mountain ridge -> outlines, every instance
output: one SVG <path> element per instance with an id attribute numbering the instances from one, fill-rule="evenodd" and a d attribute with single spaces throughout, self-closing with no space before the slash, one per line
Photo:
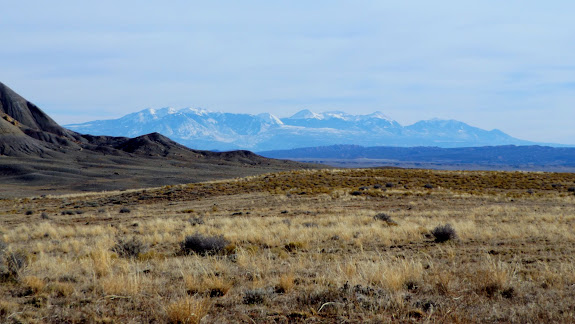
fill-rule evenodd
<path id="1" fill-rule="evenodd" d="M 499 130 L 484 130 L 456 120 L 442 120 L 436 119 L 421 121 L 407 126 L 403 126 L 379 111 L 365 115 L 354 115 L 338 111 L 332 111 L 317 113 L 307 109 L 301 110 L 290 117 L 279 118 L 270 113 L 258 114 L 247 114 L 216 112 L 203 109 L 190 108 L 176 109 L 167 107 L 159 109 L 147 109 L 126 115 L 118 119 L 100 120 L 85 123 L 64 125 L 75 132 L 95 134 L 96 133 L 118 136 L 136 136 L 153 131 L 161 133 L 186 146 L 207 150 L 215 150 L 246 149 L 254 151 L 263 151 L 311 146 L 323 146 L 343 144 L 353 144 L 365 146 L 401 146 L 406 147 L 419 146 L 461 147 L 507 145 L 526 145 L 543 144 L 518 139 L 510 136 Z"/>
<path id="2" fill-rule="evenodd" d="M 575 172 L 575 148 L 567 147 L 552 147 L 535 145 L 531 146 L 517 146 L 513 145 L 455 148 L 425 147 L 365 147 L 357 145 L 334 145 L 329 146 L 258 152 L 258 154 L 268 157 L 327 164 L 332 166 L 345 167 L 360 167 L 389 166 L 446 169 L 475 170 L 517 170 L 567 172 Z"/>
<path id="3" fill-rule="evenodd" d="M 157 132 L 152 132 L 133 137 L 80 134 L 61 126 L 39 108 L 0 82 L 0 182 L 0 196 L 25 196 L 44 192 L 59 193 L 86 191 L 118 190 L 178 184 L 229 178 L 303 168 L 317 168 L 318 166 L 266 158 L 250 152 L 243 151 L 215 152 L 190 149 Z"/>

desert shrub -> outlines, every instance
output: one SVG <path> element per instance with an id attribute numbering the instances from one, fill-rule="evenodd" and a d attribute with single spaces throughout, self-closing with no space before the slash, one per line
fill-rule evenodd
<path id="1" fill-rule="evenodd" d="M 392 221 L 391 217 L 388 215 L 384 213 L 380 213 L 376 215 L 375 214 L 374 219 L 377 220 L 387 222 L 388 222 Z"/>
<path id="2" fill-rule="evenodd" d="M 195 253 L 202 255 L 207 255 L 216 254 L 225 250 L 229 243 L 223 236 L 205 236 L 201 234 L 197 233 L 195 234 L 186 236 L 185 240 L 181 244 L 181 249 L 184 254 L 188 254 Z"/>
<path id="3" fill-rule="evenodd" d="M 118 212 L 123 213 L 129 213 L 132 211 L 128 208 L 125 207 L 119 210 L 121 211 Z"/>
<path id="4" fill-rule="evenodd" d="M 439 243 L 444 242 L 458 238 L 455 229 L 449 224 L 445 224 L 447 225 L 440 225 L 434 228 L 431 232 L 435 239 L 436 240 L 434 241 Z"/>
<path id="5" fill-rule="evenodd" d="M 362 195 L 362 192 L 360 191 L 352 191 L 350 194 L 354 196 L 357 196 Z"/>
<path id="6" fill-rule="evenodd" d="M 25 215 L 33 215 L 34 212 L 30 210 L 29 210 L 25 212 Z"/>
<path id="7" fill-rule="evenodd" d="M 265 301 L 267 293 L 264 289 L 254 289 L 252 290 L 248 290 L 244 292 L 243 303 L 246 304 L 250 305 L 257 304 L 263 304 Z"/>
<path id="8" fill-rule="evenodd" d="M 425 183 L 424 188 L 428 189 L 432 189 L 435 187 L 431 184 L 426 184 Z"/>
<path id="9" fill-rule="evenodd" d="M 397 222 L 392 219 L 391 216 L 388 215 L 384 213 L 380 213 L 374 216 L 375 221 L 376 220 L 384 222 L 386 225 L 391 226 L 396 226 L 398 225 Z"/>
<path id="10" fill-rule="evenodd" d="M 569 187 L 568 190 L 570 192 L 575 192 L 575 187 Z"/>
<path id="11" fill-rule="evenodd" d="M 84 211 L 80 210 L 72 211 L 74 210 L 65 210 L 61 212 L 61 215 L 73 215 L 77 214 L 79 215 L 84 213 Z"/>
<path id="12" fill-rule="evenodd" d="M 188 220 L 188 221 L 192 226 L 203 225 L 205 223 L 202 217 L 193 217 Z"/>
<path id="13" fill-rule="evenodd" d="M 390 188 L 394 187 L 394 184 L 390 182 L 389 182 L 384 185 L 388 188 Z"/>
<path id="14" fill-rule="evenodd" d="M 16 279 L 20 276 L 20 271 L 28 264 L 28 254 L 23 251 L 18 251 L 10 253 L 5 252 L 6 247 L 4 245 L 3 251 L 0 252 L 3 257 L 0 266 L 0 277 L 3 281 L 11 279 L 9 278 Z"/>
<path id="15" fill-rule="evenodd" d="M 41 219 L 48 220 L 50 219 L 49 215 L 45 212 L 44 211 L 41 215 Z"/>
<path id="16" fill-rule="evenodd" d="M 148 247 L 138 239 L 135 237 L 129 240 L 119 239 L 116 244 L 112 249 L 114 252 L 118 253 L 119 256 L 129 258 L 137 258 L 140 254 L 147 253 Z"/>
<path id="17" fill-rule="evenodd" d="M 283 247 L 289 252 L 292 252 L 303 249 L 305 246 L 306 245 L 302 242 L 296 241 L 298 242 L 290 242 Z"/>

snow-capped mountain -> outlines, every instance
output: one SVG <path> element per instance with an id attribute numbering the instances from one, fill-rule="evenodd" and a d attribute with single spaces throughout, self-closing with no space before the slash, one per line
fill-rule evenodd
<path id="1" fill-rule="evenodd" d="M 455 120 L 433 120 L 421 121 L 409 126 L 403 126 L 381 112 L 377 112 L 367 115 L 353 115 L 338 111 L 316 113 L 309 110 L 303 110 L 290 117 L 280 118 L 268 113 L 255 115 L 214 112 L 202 109 L 186 108 L 178 110 L 171 108 L 149 109 L 127 115 L 118 119 L 93 121 L 87 123 L 66 125 L 66 127 L 77 132 L 98 135 L 127 136 L 132 137 L 155 132 L 160 133 L 186 146 L 197 149 L 221 150 L 242 149 L 258 151 L 341 144 L 350 144 L 368 146 L 418 146 L 463 147 L 495 145 L 528 145 L 534 143 L 514 138 L 498 130 L 486 131 Z"/>

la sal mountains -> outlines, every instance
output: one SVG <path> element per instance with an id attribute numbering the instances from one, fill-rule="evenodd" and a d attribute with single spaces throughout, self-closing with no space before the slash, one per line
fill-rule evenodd
<path id="1" fill-rule="evenodd" d="M 262 156 L 341 167 L 369 167 L 386 166 L 446 169 L 519 170 L 575 172 L 575 148 L 530 142 L 512 137 L 498 130 L 484 130 L 456 120 L 430 120 L 420 121 L 412 125 L 403 126 L 380 112 L 367 115 L 353 115 L 337 111 L 321 113 L 303 110 L 288 118 L 280 118 L 268 113 L 255 115 L 214 112 L 202 109 L 187 108 L 178 110 L 171 108 L 147 109 L 116 119 L 100 120 L 81 124 L 65 125 L 70 129 L 82 133 L 122 136 L 136 136 L 153 131 L 163 134 L 188 147 L 215 150 L 245 149 L 255 151 Z"/>
<path id="2" fill-rule="evenodd" d="M 87 123 L 64 125 L 68 128 L 77 132 L 98 135 L 128 136 L 132 137 L 153 132 L 158 132 L 182 144 L 196 149 L 217 150 L 243 149 L 254 151 L 261 151 L 347 144 L 366 146 L 396 146 L 403 147 L 424 146 L 449 147 L 469 147 L 503 145 L 529 145 L 534 143 L 512 137 L 498 130 L 484 130 L 456 120 L 431 120 L 421 121 L 411 125 L 403 126 L 379 112 L 367 115 L 352 115 L 339 111 L 320 113 L 303 110 L 290 117 L 280 118 L 268 113 L 260 114 L 243 114 L 216 112 L 200 109 L 188 108 L 177 110 L 170 107 L 160 109 L 148 109 L 133 113 L 117 119 L 91 121 Z"/>
<path id="3" fill-rule="evenodd" d="M 292 169 L 318 167 L 289 161 L 282 161 L 266 158 L 247 151 L 216 152 L 191 149 L 175 142 L 161 134 L 153 132 L 133 137 L 82 134 L 62 127 L 35 105 L 24 98 L 2 83 L 0 85 L 0 197 L 26 196 L 38 194 L 42 194 L 123 189 L 168 185 L 237 177 Z"/>

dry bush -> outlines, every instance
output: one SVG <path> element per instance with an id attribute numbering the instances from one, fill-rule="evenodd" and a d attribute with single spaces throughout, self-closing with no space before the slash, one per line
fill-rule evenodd
<path id="1" fill-rule="evenodd" d="M 397 222 L 392 219 L 391 216 L 388 215 L 384 213 L 380 213 L 374 216 L 375 221 L 376 220 L 381 221 L 387 225 L 388 226 L 396 226 L 398 225 Z"/>
<path id="2" fill-rule="evenodd" d="M 243 302 L 244 304 L 251 305 L 258 304 L 262 304 L 266 301 L 268 293 L 265 289 L 260 288 L 258 289 L 253 289 L 244 291 Z"/>
<path id="3" fill-rule="evenodd" d="M 195 253 L 201 255 L 211 255 L 223 252 L 229 243 L 223 236 L 205 236 L 201 234 L 197 233 L 195 234 L 186 236 L 183 242 L 180 243 L 181 250 L 184 254 L 188 254 Z"/>
<path id="4" fill-rule="evenodd" d="M 457 238 L 457 235 L 455 229 L 449 224 L 445 224 L 447 225 L 440 225 L 434 228 L 431 232 L 435 239 L 435 242 L 441 243 L 446 241 L 453 240 Z"/>
<path id="5" fill-rule="evenodd" d="M 11 279 L 15 280 L 19 278 L 24 267 L 26 267 L 29 263 L 29 254 L 23 250 L 19 250 L 14 252 L 5 253 L 4 260 L 0 260 L 0 279 L 5 281 Z"/>
<path id="6" fill-rule="evenodd" d="M 117 243 L 112 249 L 112 251 L 117 252 L 119 256 L 127 258 L 138 258 L 142 254 L 146 253 L 149 247 L 140 240 L 135 237 L 131 238 L 133 239 L 128 240 L 122 239 L 118 239 Z"/>

